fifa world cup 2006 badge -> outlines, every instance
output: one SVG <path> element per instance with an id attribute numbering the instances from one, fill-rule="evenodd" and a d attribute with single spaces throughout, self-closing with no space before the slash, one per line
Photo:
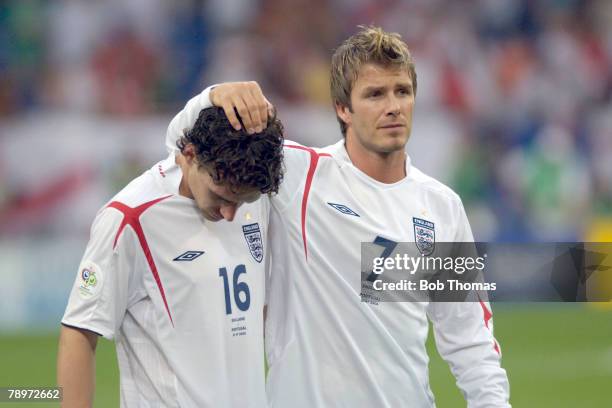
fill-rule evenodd
<path id="1" fill-rule="evenodd" d="M 253 258 L 260 264 L 263 259 L 263 255 L 264 253 L 262 237 L 260 229 L 258 223 L 252 223 L 254 224 L 243 225 L 242 227 L 243 231 L 247 244 L 249 250 Z"/>
<path id="2" fill-rule="evenodd" d="M 102 273 L 99 267 L 94 262 L 88 261 L 82 264 L 80 268 L 79 285 L 78 289 L 81 297 L 85 299 L 95 297 L 100 291 L 103 283 L 102 278 Z"/>
<path id="3" fill-rule="evenodd" d="M 435 232 L 434 223 L 420 218 L 413 217 L 413 222 L 415 238 L 415 242 L 416 246 L 420 253 L 424 256 L 428 256 L 432 254 L 435 248 Z"/>

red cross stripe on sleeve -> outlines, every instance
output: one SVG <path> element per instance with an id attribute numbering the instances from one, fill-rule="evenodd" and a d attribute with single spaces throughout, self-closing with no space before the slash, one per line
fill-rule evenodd
<path id="1" fill-rule="evenodd" d="M 136 234 L 156 283 L 161 295 L 166 310 L 172 325 L 174 327 L 173 319 L 168 305 L 164 289 L 149 247 L 139 219 L 142 214 L 153 205 L 171 196 L 169 195 L 145 203 L 133 208 L 126 205 L 120 202 L 116 201 L 111 202 L 108 207 L 116 209 L 122 213 L 124 217 L 116 235 L 113 245 L 113 250 L 116 246 L 119 238 L 122 232 L 127 225 L 131 226 L 133 230 Z"/>
<path id="2" fill-rule="evenodd" d="M 489 322 L 492 317 L 492 312 L 488 309 L 483 301 L 479 299 L 479 302 L 483 310 L 485 327 L 490 330 L 489 326 Z M 500 350 L 498 345 L 495 339 L 493 340 L 494 344 L 494 348 L 497 353 L 500 354 Z"/>
<path id="3" fill-rule="evenodd" d="M 306 230 L 307 203 L 312 183 L 318 162 L 320 157 L 331 157 L 330 153 L 317 153 L 314 149 L 302 146 L 292 145 L 285 145 L 285 147 L 304 150 L 310 153 L 310 163 L 306 179 L 303 195 L 301 209 L 301 224 L 304 252 L 307 260 L 308 257 Z"/>

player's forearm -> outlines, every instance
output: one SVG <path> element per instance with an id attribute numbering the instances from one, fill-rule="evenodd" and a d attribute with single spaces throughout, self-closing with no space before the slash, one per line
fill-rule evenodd
<path id="1" fill-rule="evenodd" d="M 457 384 L 462 391 L 466 398 L 468 408 L 511 408 L 509 400 L 509 385 L 507 376 L 505 370 L 498 365 L 493 364 L 489 365 L 482 363 L 475 363 L 471 369 L 463 369 L 460 375 L 455 369 L 453 371 L 457 379 Z"/>
<path id="2" fill-rule="evenodd" d="M 60 334 L 57 368 L 57 375 L 58 385 L 63 388 L 63 398 L 62 407 L 67 408 L 80 408 L 92 406 L 95 386 L 95 350 L 97 342 L 97 335 L 91 332 L 62 326 Z"/>
<path id="3" fill-rule="evenodd" d="M 213 106 L 210 100 L 209 95 L 211 88 L 216 85 L 212 85 L 196 96 L 189 100 L 183 109 L 171 121 L 166 134 L 166 147 L 169 153 L 177 151 L 176 142 L 182 136 L 185 129 L 190 129 L 195 123 L 201 110 Z"/>
<path id="4" fill-rule="evenodd" d="M 509 384 L 506 372 L 500 365 L 499 356 L 491 346 L 489 342 L 483 342 L 457 341 L 451 351 L 448 347 L 441 347 L 438 341 L 438 350 L 443 358 L 449 365 L 459 387 L 466 399 L 468 408 L 510 408 L 509 397 Z"/>
<path id="5" fill-rule="evenodd" d="M 509 385 L 506 372 L 501 366 L 501 350 L 499 344 L 493 336 L 493 328 L 492 313 L 489 305 L 485 302 L 431 302 L 428 307 L 428 315 L 433 323 L 436 346 L 441 356 L 449 365 L 453 374 L 457 380 L 457 384 L 466 398 L 469 408 L 509 408 Z"/>

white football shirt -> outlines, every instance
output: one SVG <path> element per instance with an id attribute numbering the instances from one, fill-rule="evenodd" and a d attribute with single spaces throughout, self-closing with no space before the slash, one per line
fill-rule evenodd
<path id="1" fill-rule="evenodd" d="M 266 407 L 263 353 L 263 316 L 269 201 L 264 199 L 240 207 L 233 222 L 205 220 L 193 200 L 178 194 L 181 172 L 172 155 L 129 184 L 99 211 L 93 225 L 90 238 L 74 284 L 62 324 L 89 330 L 116 341 L 120 374 L 121 407 Z"/>
<path id="2" fill-rule="evenodd" d="M 474 240 L 460 199 L 452 190 L 419 171 L 406 161 L 406 178 L 394 184 L 379 183 L 352 165 L 342 141 L 323 149 L 313 149 L 289 143 L 284 150 L 286 173 L 278 195 L 273 197 L 269 232 L 271 241 L 272 269 L 268 283 L 268 313 L 266 325 L 266 350 L 270 367 L 267 386 L 270 407 L 435 407 L 428 379 L 428 358 L 425 347 L 428 330 L 428 318 L 432 322 L 439 352 L 448 363 L 470 407 L 509 407 L 509 388 L 506 373 L 500 366 L 500 349 L 492 334 L 491 312 L 488 303 L 366 303 L 361 301 L 361 242 L 374 242 L 378 237 L 397 242 L 415 242 L 414 217 L 423 220 L 435 230 L 436 242 L 465 242 Z M 182 128 L 192 125 L 200 109 L 210 106 L 207 90 L 189 102 L 184 110 L 175 117 L 168 130 L 166 145 L 171 149 Z"/>

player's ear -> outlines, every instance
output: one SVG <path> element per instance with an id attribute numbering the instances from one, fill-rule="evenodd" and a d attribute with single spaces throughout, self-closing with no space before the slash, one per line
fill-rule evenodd
<path id="1" fill-rule="evenodd" d="M 187 143 L 183 148 L 181 153 L 184 158 L 186 164 L 191 165 L 196 159 L 196 153 L 194 145 L 191 143 Z"/>
<path id="2" fill-rule="evenodd" d="M 335 108 L 337 116 L 348 126 L 351 122 L 351 112 L 349 107 L 344 105 L 343 105 L 336 101 L 335 104 Z"/>

